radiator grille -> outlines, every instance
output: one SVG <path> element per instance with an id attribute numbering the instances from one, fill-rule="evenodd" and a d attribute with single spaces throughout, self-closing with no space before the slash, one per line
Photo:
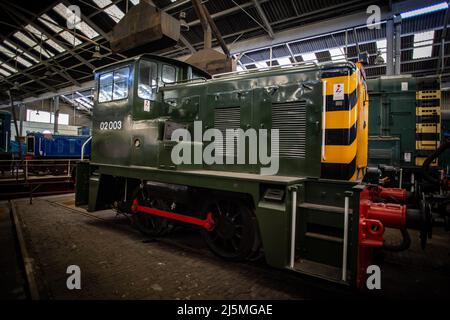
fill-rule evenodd
<path id="1" fill-rule="evenodd" d="M 215 111 L 214 124 L 214 128 L 220 130 L 223 136 L 223 144 L 221 147 L 220 143 L 214 142 L 216 146 L 217 155 L 221 156 L 225 155 L 227 157 L 234 157 L 236 153 L 237 143 L 237 137 L 234 138 L 234 153 L 226 152 L 226 129 L 239 129 L 241 121 L 240 116 L 240 107 L 229 107 L 225 108 L 216 108 Z"/>
<path id="2" fill-rule="evenodd" d="M 376 159 L 392 159 L 393 155 L 392 150 L 390 149 L 378 149 L 372 148 L 370 149 L 369 150 L 369 158 Z"/>
<path id="3" fill-rule="evenodd" d="M 272 129 L 279 129 L 279 156 L 285 158 L 300 158 L 304 159 L 306 155 L 306 101 L 297 101 L 290 103 L 276 103 L 272 104 Z"/>

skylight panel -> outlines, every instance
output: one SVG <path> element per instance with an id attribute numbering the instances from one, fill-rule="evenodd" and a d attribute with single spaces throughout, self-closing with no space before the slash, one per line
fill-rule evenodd
<path id="1" fill-rule="evenodd" d="M 124 15 L 125 15 L 123 11 L 119 9 L 120 8 L 115 5 L 111 5 L 113 1 L 109 0 L 91 0 L 100 8 L 105 8 L 104 11 L 106 13 L 117 23 L 122 19 Z"/>
<path id="2" fill-rule="evenodd" d="M 22 31 L 19 31 L 15 33 L 14 36 L 15 37 L 32 48 L 34 50 L 41 54 L 47 58 L 49 58 L 54 55 L 43 48 L 34 41 L 32 40 L 21 32 Z"/>
<path id="3" fill-rule="evenodd" d="M 303 60 L 306 62 L 313 62 L 317 63 L 317 59 L 315 54 L 313 53 L 306 53 L 301 55 Z"/>
<path id="4" fill-rule="evenodd" d="M 261 68 L 266 68 L 268 67 L 266 63 L 264 62 L 255 62 L 255 64 L 258 69 Z"/>
<path id="5" fill-rule="evenodd" d="M 13 73 L 17 73 L 18 71 L 18 70 L 12 67 L 6 63 L 1 63 L 1 65 L 4 69 L 8 69 L 7 70 L 12 72 Z"/>
<path id="6" fill-rule="evenodd" d="M 51 39 L 47 39 L 49 40 L 45 41 L 47 44 L 56 50 L 61 53 L 65 51 L 65 49 L 63 48 L 57 43 L 53 40 Z"/>
<path id="7" fill-rule="evenodd" d="M 387 62 L 387 49 L 386 51 L 387 45 L 387 40 L 385 39 L 380 40 L 376 41 L 377 50 L 380 50 L 381 52 L 381 56 L 385 62 L 386 60 Z"/>
<path id="8" fill-rule="evenodd" d="M 279 65 L 283 66 L 284 65 L 290 65 L 292 63 L 290 59 L 291 58 L 285 57 L 283 58 L 281 58 L 277 59 L 279 64 Z"/>
<path id="9" fill-rule="evenodd" d="M 74 26 L 90 39 L 92 39 L 98 36 L 99 35 L 94 29 L 84 22 L 80 21 Z M 60 3 L 54 7 L 53 10 L 59 14 L 62 17 L 67 20 L 73 18 L 71 11 L 64 5 L 64 4 Z"/>
<path id="10" fill-rule="evenodd" d="M 37 38 L 41 39 L 50 46 L 60 53 L 66 51 L 62 47 L 53 40 L 48 38 L 45 34 L 42 33 L 31 25 L 28 25 L 24 28 L 28 31 L 34 34 Z"/>
<path id="11" fill-rule="evenodd" d="M 432 54 L 432 47 L 434 36 L 434 31 L 429 31 L 425 32 L 419 33 L 414 34 L 414 40 L 413 59 L 429 58 Z"/>
<path id="12" fill-rule="evenodd" d="M 1 45 L 0 46 L 0 52 L 1 52 L 7 56 L 14 59 L 15 60 L 19 63 L 26 67 L 31 67 L 33 64 L 19 56 L 18 56 L 14 53 L 5 47 Z"/>
<path id="13" fill-rule="evenodd" d="M 437 4 L 418 9 L 402 13 L 401 12 L 401 17 L 403 18 L 407 18 L 416 16 L 429 13 L 447 9 L 448 8 L 448 4 L 446 2 L 442 2 Z"/>
<path id="14" fill-rule="evenodd" d="M 329 50 L 332 61 L 336 62 L 345 61 L 345 56 L 343 47 L 339 48 L 333 48 Z"/>
<path id="15" fill-rule="evenodd" d="M 10 73 L 5 70 L 1 68 L 0 69 L 0 74 L 2 74 L 2 75 L 7 77 L 11 75 L 11 73 Z"/>
<path id="16" fill-rule="evenodd" d="M 29 54 L 26 52 L 25 52 L 12 43 L 7 40 L 6 39 L 3 43 L 14 50 L 14 51 L 19 53 L 23 55 L 34 62 L 38 63 L 39 61 L 39 60 L 30 54 Z"/>
<path id="17" fill-rule="evenodd" d="M 377 49 L 380 50 L 386 49 L 387 45 L 387 40 L 385 39 L 381 39 L 383 40 L 377 40 L 376 43 Z"/>
<path id="18" fill-rule="evenodd" d="M 43 14 L 39 20 L 40 21 L 44 24 L 50 29 L 56 33 L 70 44 L 74 46 L 80 45 L 82 42 L 68 31 L 64 30 L 56 25 L 54 25 L 58 23 L 55 21 L 46 14 Z M 50 23 L 49 21 L 53 22 L 55 24 Z"/>

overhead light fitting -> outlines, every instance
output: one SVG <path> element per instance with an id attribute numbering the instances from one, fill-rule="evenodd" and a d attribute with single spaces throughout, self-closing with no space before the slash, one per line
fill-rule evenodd
<path id="1" fill-rule="evenodd" d="M 95 51 L 92 56 L 93 59 L 100 59 L 102 56 L 100 52 L 100 46 L 96 45 L 95 47 Z"/>
<path id="2" fill-rule="evenodd" d="M 382 56 L 381 50 L 377 50 L 376 59 L 375 57 L 374 64 L 377 65 L 381 65 L 385 63 L 385 61 L 383 57 Z"/>
<path id="3" fill-rule="evenodd" d="M 189 26 L 186 21 L 186 13 L 183 11 L 181 11 L 179 15 L 180 27 L 181 31 L 189 31 Z"/>

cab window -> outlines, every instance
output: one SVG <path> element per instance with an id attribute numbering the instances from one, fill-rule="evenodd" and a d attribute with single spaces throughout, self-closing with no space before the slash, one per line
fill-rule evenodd
<path id="1" fill-rule="evenodd" d="M 99 78 L 99 102 L 105 102 L 124 99 L 128 97 L 128 88 L 129 68 L 125 67 L 113 71 L 101 74 Z"/>
<path id="2" fill-rule="evenodd" d="M 143 60 L 141 60 L 139 64 L 139 70 L 138 93 L 138 97 L 145 99 L 154 100 L 157 86 L 157 64 L 154 62 Z"/>
<path id="3" fill-rule="evenodd" d="M 162 81 L 165 83 L 172 83 L 176 81 L 176 68 L 173 66 L 164 64 L 162 70 Z"/>

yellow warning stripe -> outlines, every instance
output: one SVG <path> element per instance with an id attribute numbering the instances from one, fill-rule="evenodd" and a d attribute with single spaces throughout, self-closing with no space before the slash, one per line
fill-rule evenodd
<path id="1" fill-rule="evenodd" d="M 355 158 L 357 150 L 357 139 L 355 139 L 353 143 L 347 146 L 339 145 L 325 145 L 324 151 L 324 158 L 322 159 L 322 163 L 340 163 L 347 164 L 351 162 Z"/>
<path id="2" fill-rule="evenodd" d="M 419 133 L 440 133 L 441 129 L 440 123 L 416 123 L 416 132 Z"/>
<path id="3" fill-rule="evenodd" d="M 333 129 L 350 128 L 354 126 L 357 118 L 357 109 L 355 106 L 349 111 L 327 111 L 326 114 L 326 121 L 325 125 L 326 129 Z"/>

